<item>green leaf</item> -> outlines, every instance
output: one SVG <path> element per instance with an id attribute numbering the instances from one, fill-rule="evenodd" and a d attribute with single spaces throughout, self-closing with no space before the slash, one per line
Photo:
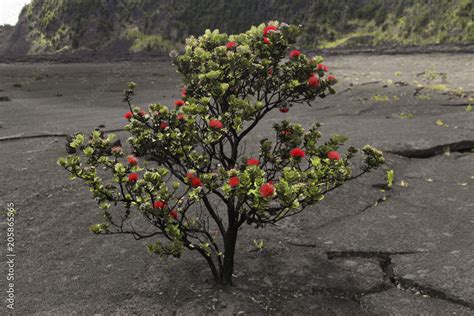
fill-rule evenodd
<path id="1" fill-rule="evenodd" d="M 97 234 L 99 234 L 105 232 L 108 228 L 108 224 L 106 223 L 98 223 L 100 224 L 95 224 L 90 226 L 89 229 L 92 233 Z"/>
<path id="2" fill-rule="evenodd" d="M 127 85 L 129 90 L 134 90 L 136 88 L 137 84 L 134 82 L 128 82 L 128 83 Z"/>

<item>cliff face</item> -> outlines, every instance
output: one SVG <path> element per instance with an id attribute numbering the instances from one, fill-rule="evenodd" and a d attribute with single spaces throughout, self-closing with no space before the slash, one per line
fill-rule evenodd
<path id="1" fill-rule="evenodd" d="M 304 24 L 305 31 L 300 40 L 300 45 L 307 48 L 390 44 L 474 43 L 474 10 L 473 0 L 295 0 L 270 0 L 264 1 L 244 0 L 41 0 L 34 0 L 21 11 L 19 22 L 15 27 L 0 30 L 0 54 L 36 54 L 86 51 L 119 53 L 152 51 L 157 52 L 166 52 L 181 45 L 185 37 L 202 33 L 207 28 L 218 28 L 225 32 L 231 33 L 243 31 L 250 26 L 274 19 L 291 23 Z"/>

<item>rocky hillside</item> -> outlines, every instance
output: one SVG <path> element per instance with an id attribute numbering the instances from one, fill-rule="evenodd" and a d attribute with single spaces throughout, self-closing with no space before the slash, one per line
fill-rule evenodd
<path id="1" fill-rule="evenodd" d="M 181 45 L 186 36 L 200 33 L 207 28 L 218 28 L 226 32 L 240 32 L 252 25 L 274 19 L 305 25 L 305 31 L 300 40 L 300 46 L 307 48 L 329 48 L 341 46 L 352 47 L 362 45 L 411 45 L 445 43 L 474 43 L 474 10 L 473 0 L 295 0 L 270 0 L 264 1 L 244 0 L 40 0 L 33 0 L 30 5 L 25 6 L 20 15 L 19 22 L 14 28 L 0 28 L 0 55 L 24 55 L 84 51 L 118 54 L 132 52 L 166 52 Z"/>

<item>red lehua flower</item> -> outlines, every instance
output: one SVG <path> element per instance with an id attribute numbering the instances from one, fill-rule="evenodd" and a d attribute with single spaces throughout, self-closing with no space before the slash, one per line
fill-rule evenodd
<path id="1" fill-rule="evenodd" d="M 181 95 L 183 99 L 184 98 L 187 96 L 187 92 L 186 87 L 183 87 L 181 91 Z"/>
<path id="2" fill-rule="evenodd" d="M 169 127 L 169 123 L 166 121 L 162 121 L 160 124 L 160 128 L 163 129 L 165 129 Z"/>
<path id="3" fill-rule="evenodd" d="M 335 83 L 337 80 L 335 76 L 333 75 L 329 75 L 327 78 L 327 80 L 331 83 Z"/>
<path id="4" fill-rule="evenodd" d="M 302 53 L 298 50 L 292 50 L 289 55 L 291 59 L 296 58 L 298 58 L 301 54 Z"/>
<path id="5" fill-rule="evenodd" d="M 178 220 L 178 213 L 175 209 L 173 210 L 170 212 L 169 211 L 169 216 L 176 220 Z"/>
<path id="6" fill-rule="evenodd" d="M 295 148 L 290 151 L 290 153 L 291 157 L 296 158 L 301 158 L 305 157 L 305 151 L 300 148 Z"/>
<path id="7" fill-rule="evenodd" d="M 184 120 L 185 118 L 185 114 L 183 113 L 178 113 L 176 116 L 177 119 L 180 120 Z"/>
<path id="8" fill-rule="evenodd" d="M 203 186 L 202 182 L 198 177 L 194 177 L 189 181 L 191 182 L 191 186 L 194 188 L 201 187 Z"/>
<path id="9" fill-rule="evenodd" d="M 144 110 L 140 109 L 138 113 L 139 116 L 144 117 L 146 113 L 145 114 Z"/>
<path id="10" fill-rule="evenodd" d="M 341 158 L 340 154 L 336 151 L 330 151 L 327 153 L 327 157 L 331 160 L 340 160 Z"/>
<path id="11" fill-rule="evenodd" d="M 134 156 L 131 155 L 127 156 L 127 161 L 130 165 L 134 166 L 138 164 L 138 159 Z"/>
<path id="12" fill-rule="evenodd" d="M 265 27 L 263 31 L 263 35 L 265 36 L 269 35 L 267 34 L 273 31 L 276 31 L 277 29 L 277 27 L 272 25 L 269 25 Z"/>
<path id="13" fill-rule="evenodd" d="M 280 106 L 279 110 L 281 113 L 285 113 L 289 112 L 289 107 L 285 106 L 281 107 Z"/>
<path id="14" fill-rule="evenodd" d="M 320 81 L 316 74 L 311 74 L 308 80 L 308 85 L 311 87 L 319 87 L 320 85 Z"/>
<path id="15" fill-rule="evenodd" d="M 270 45 L 271 43 L 271 41 L 266 37 L 264 37 L 263 40 L 265 44 Z"/>
<path id="16" fill-rule="evenodd" d="M 240 183 L 240 179 L 236 176 L 234 176 L 229 179 L 228 184 L 233 188 L 237 187 Z"/>
<path id="17" fill-rule="evenodd" d="M 231 49 L 235 48 L 237 45 L 238 44 L 234 41 L 231 41 L 226 44 L 226 48 L 230 50 Z"/>
<path id="18" fill-rule="evenodd" d="M 316 69 L 319 70 L 323 70 L 321 71 L 328 72 L 329 70 L 329 69 L 326 65 L 322 64 L 318 64 Z"/>
<path id="19" fill-rule="evenodd" d="M 291 132 L 288 130 L 283 130 L 282 132 L 281 130 L 281 135 L 284 136 L 286 136 L 290 134 Z"/>
<path id="20" fill-rule="evenodd" d="M 122 152 L 122 147 L 120 146 L 115 146 L 111 148 L 111 153 L 114 154 L 121 154 Z"/>
<path id="21" fill-rule="evenodd" d="M 164 209 L 166 206 L 166 202 L 161 200 L 157 200 L 159 201 L 155 201 L 153 205 L 154 208 L 160 209 Z"/>
<path id="22" fill-rule="evenodd" d="M 136 182 L 138 180 L 139 176 L 137 173 L 132 173 L 128 175 L 128 181 L 132 182 Z"/>
<path id="23" fill-rule="evenodd" d="M 261 163 L 260 162 L 258 159 L 254 158 L 249 158 L 246 163 L 247 163 L 247 166 L 257 166 Z"/>
<path id="24" fill-rule="evenodd" d="M 221 129 L 223 128 L 223 124 L 220 120 L 216 120 L 214 119 L 209 121 L 209 127 L 213 129 Z"/>
<path id="25" fill-rule="evenodd" d="M 264 183 L 260 188 L 260 195 L 265 198 L 268 198 L 274 195 L 275 191 L 275 187 L 270 183 Z"/>
<path id="26" fill-rule="evenodd" d="M 125 119 L 129 120 L 133 117 L 133 113 L 129 111 L 130 112 L 125 113 L 124 116 Z"/>
<path id="27" fill-rule="evenodd" d="M 184 105 L 186 103 L 182 100 L 176 100 L 175 102 L 175 106 L 180 107 Z"/>
<path id="28" fill-rule="evenodd" d="M 193 172 L 187 172 L 186 174 L 186 178 L 190 181 L 194 178 L 195 178 L 195 173 Z"/>

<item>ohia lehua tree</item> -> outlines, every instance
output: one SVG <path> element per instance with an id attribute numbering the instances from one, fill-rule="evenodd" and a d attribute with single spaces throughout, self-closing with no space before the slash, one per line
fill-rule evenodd
<path id="1" fill-rule="evenodd" d="M 96 130 L 88 137 L 77 133 L 69 142 L 69 155 L 59 159 L 58 163 L 71 173 L 71 178 L 80 178 L 89 187 L 104 216 L 103 222 L 91 226 L 90 230 L 97 234 L 129 234 L 138 239 L 150 238 L 148 250 L 161 256 L 179 256 L 186 249 L 198 252 L 207 262 L 217 283 L 231 286 L 238 232 L 244 224 L 263 227 L 299 213 L 324 198 L 323 194 L 385 162 L 381 152 L 369 146 L 362 149 L 365 156 L 362 169 L 356 176 L 352 174 L 350 161 L 358 150 L 350 147 L 342 154 L 340 148 L 347 138 L 337 134 L 322 143 L 319 123 L 307 130 L 300 125 L 285 120 L 273 126 L 273 137 L 262 139 L 253 152 L 247 154 L 244 141 L 271 110 L 279 110 L 284 115 L 294 106 L 308 104 L 317 97 L 322 98 L 335 92 L 332 87 L 337 81 L 319 57 L 310 58 L 297 50 L 290 50 L 302 27 L 270 21 L 239 35 L 230 35 L 208 30 L 198 38 L 187 38 L 184 52 L 175 58 L 174 63 L 184 82 L 181 98 L 169 106 L 158 103 L 149 105 L 146 111 L 132 104 L 136 86 L 130 82 L 124 98 L 130 110 L 124 116 L 128 123 L 125 128 L 131 135 L 128 140 L 131 150 L 128 156 L 113 135 Z M 138 227 L 132 219 L 137 215 L 144 220 Z"/>

